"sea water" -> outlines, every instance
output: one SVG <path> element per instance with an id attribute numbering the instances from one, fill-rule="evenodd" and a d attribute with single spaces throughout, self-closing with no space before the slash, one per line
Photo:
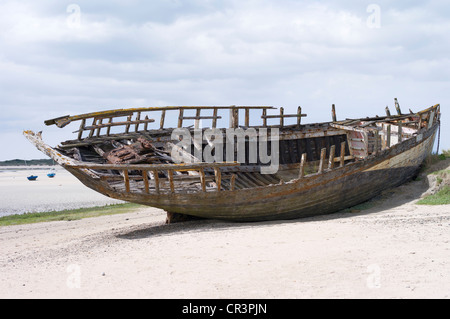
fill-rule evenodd
<path id="1" fill-rule="evenodd" d="M 55 168 L 56 176 L 53 178 L 46 177 L 51 168 L 33 167 L 29 168 L 0 168 L 0 216 L 37 212 L 56 211 L 71 209 L 100 206 L 112 204 L 123 203 L 122 201 L 112 199 L 94 191 L 85 186 L 77 179 L 67 171 L 60 167 Z M 28 181 L 27 176 L 36 174 L 38 177 L 36 181 Z"/>

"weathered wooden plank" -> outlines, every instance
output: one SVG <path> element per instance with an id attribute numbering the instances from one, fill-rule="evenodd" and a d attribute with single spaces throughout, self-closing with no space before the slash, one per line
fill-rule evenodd
<path id="1" fill-rule="evenodd" d="M 168 172 L 167 170 L 168 176 L 170 188 L 171 193 L 174 193 L 175 191 L 173 176 L 173 170 L 168 170 Z"/>
<path id="2" fill-rule="evenodd" d="M 125 188 L 127 193 L 130 193 L 130 181 L 128 173 L 128 170 L 123 170 L 124 181 L 125 183 Z"/>
<path id="3" fill-rule="evenodd" d="M 215 175 L 215 179 L 217 187 L 217 191 L 220 191 L 221 189 L 221 182 L 222 178 L 220 169 L 216 167 L 217 168 L 214 168 Z"/>
<path id="4" fill-rule="evenodd" d="M 305 153 L 303 153 L 301 157 L 301 159 L 299 171 L 299 179 L 303 178 L 305 174 L 306 157 L 308 155 Z"/>
<path id="5" fill-rule="evenodd" d="M 321 150 L 320 161 L 319 166 L 318 173 L 323 173 L 324 169 L 324 166 L 326 154 L 326 148 L 322 148 Z"/>
<path id="6" fill-rule="evenodd" d="M 335 151 L 335 145 L 332 145 L 330 149 L 329 160 L 328 165 L 328 169 L 333 169 L 334 167 Z"/>
<path id="7" fill-rule="evenodd" d="M 149 194 L 149 184 L 148 175 L 148 171 L 144 171 L 146 170 L 142 171 L 143 181 L 144 179 L 144 192 L 148 194 Z"/>

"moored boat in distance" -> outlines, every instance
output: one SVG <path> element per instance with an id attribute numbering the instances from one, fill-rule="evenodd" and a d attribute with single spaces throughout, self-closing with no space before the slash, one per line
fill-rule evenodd
<path id="1" fill-rule="evenodd" d="M 414 177 L 425 158 L 431 153 L 440 121 L 440 105 L 435 105 L 418 112 L 402 113 L 396 98 L 396 114 L 392 116 L 386 107 L 386 115 L 355 119 L 337 120 L 333 104 L 331 122 L 303 124 L 301 119 L 306 116 L 299 107 L 295 114 L 285 114 L 284 109 L 267 106 L 181 106 L 122 109 L 62 117 L 46 121 L 45 125 L 55 125 L 62 128 L 79 121 L 76 139 L 65 141 L 53 148 L 45 144 L 40 134 L 25 130 L 24 135 L 39 149 L 75 176 L 86 186 L 109 197 L 164 209 L 168 214 L 168 221 L 172 222 L 183 216 L 190 216 L 238 221 L 254 221 L 297 218 L 332 213 L 368 200 L 385 190 L 402 184 Z M 218 124 L 227 120 L 221 129 Z"/>

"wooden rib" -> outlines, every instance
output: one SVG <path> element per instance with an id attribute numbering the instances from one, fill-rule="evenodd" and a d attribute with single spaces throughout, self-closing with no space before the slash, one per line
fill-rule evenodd
<path id="1" fill-rule="evenodd" d="M 178 128 L 181 128 L 183 124 L 183 117 L 184 109 L 180 108 L 179 111 L 178 126 Z"/>
<path id="2" fill-rule="evenodd" d="M 201 184 L 202 190 L 204 192 L 206 192 L 206 187 L 205 174 L 204 169 L 200 169 L 199 172 Z"/>
<path id="3" fill-rule="evenodd" d="M 221 172 L 219 168 L 214 168 L 215 175 L 215 179 L 217 187 L 217 191 L 220 191 L 221 189 Z"/>
<path id="4" fill-rule="evenodd" d="M 388 106 L 386 106 L 385 111 L 387 116 L 390 117 L 391 117 L 391 114 Z"/>
<path id="5" fill-rule="evenodd" d="M 230 185 L 230 191 L 234 191 L 235 190 L 235 186 L 236 174 L 233 173 L 231 176 Z"/>
<path id="6" fill-rule="evenodd" d="M 245 126 L 248 127 L 249 127 L 249 114 L 250 110 L 249 109 L 245 109 Z"/>
<path id="7" fill-rule="evenodd" d="M 144 131 L 148 131 L 148 126 L 149 120 L 148 116 L 146 116 L 144 121 L 145 121 L 144 127 Z"/>
<path id="8" fill-rule="evenodd" d="M 299 171 L 299 179 L 303 178 L 304 177 L 306 161 L 306 155 L 308 154 L 304 153 L 303 153 L 301 157 L 301 159 Z"/>
<path id="9" fill-rule="evenodd" d="M 95 117 L 93 120 L 93 122 L 90 129 L 89 138 L 91 138 L 92 137 L 94 133 L 97 120 Z"/>
<path id="10" fill-rule="evenodd" d="M 165 118 L 166 110 L 162 110 L 160 121 L 160 129 L 162 130 L 164 127 Z"/>
<path id="11" fill-rule="evenodd" d="M 111 126 L 108 126 L 107 129 L 107 136 L 110 136 Z M 111 116 L 108 121 L 108 124 L 111 125 L 113 120 L 113 119 Z"/>
<path id="12" fill-rule="evenodd" d="M 154 179 L 155 189 L 156 194 L 159 194 L 160 192 L 160 185 L 158 171 L 156 170 L 154 170 L 152 171 Z"/>
<path id="13" fill-rule="evenodd" d="M 144 189 L 145 193 L 149 194 L 149 184 L 148 175 L 148 171 L 143 170 L 142 173 L 143 178 L 144 182 Z"/>
<path id="14" fill-rule="evenodd" d="M 216 128 L 217 124 L 217 118 L 218 110 L 216 107 L 213 111 L 212 127 L 212 128 Z"/>
<path id="15" fill-rule="evenodd" d="M 140 121 L 141 112 L 138 112 L 136 117 L 135 132 L 138 132 Z"/>
<path id="16" fill-rule="evenodd" d="M 297 112 L 297 127 L 300 128 L 301 122 L 302 109 L 299 105 Z"/>
<path id="17" fill-rule="evenodd" d="M 98 123 L 99 127 L 98 126 L 97 131 L 96 136 L 98 137 L 100 136 L 102 121 L 103 123 L 103 119 L 100 119 L 99 121 L 99 125 Z"/>
<path id="18" fill-rule="evenodd" d="M 332 145 L 330 149 L 329 160 L 328 165 L 328 169 L 333 169 L 334 167 L 335 148 L 335 145 Z"/>
<path id="19" fill-rule="evenodd" d="M 198 129 L 200 125 L 200 120 L 201 110 L 200 108 L 196 110 L 196 115 L 194 124 L 194 128 Z"/>
<path id="20" fill-rule="evenodd" d="M 375 141 L 374 148 L 375 146 L 374 153 L 377 154 L 378 154 L 379 142 L 379 133 L 377 129 L 375 132 Z"/>
<path id="21" fill-rule="evenodd" d="M 284 109 L 282 106 L 280 109 L 280 127 L 284 127 Z"/>
<path id="22" fill-rule="evenodd" d="M 127 122 L 126 126 L 125 133 L 129 133 L 129 131 L 131 124 L 131 118 L 132 116 L 131 115 L 127 117 L 127 121 L 125 122 Z"/>
<path id="23" fill-rule="evenodd" d="M 390 148 L 391 144 L 391 125 L 389 125 L 391 124 L 387 125 L 387 131 L 386 135 L 387 133 L 386 140 L 386 147 L 389 148 Z"/>
<path id="24" fill-rule="evenodd" d="M 335 122 L 337 121 L 335 108 L 335 104 L 332 104 L 332 121 Z"/>
<path id="25" fill-rule="evenodd" d="M 341 143 L 340 156 L 340 167 L 343 167 L 345 163 L 345 151 L 346 143 L 345 141 Z"/>
<path id="26" fill-rule="evenodd" d="M 263 127 L 267 127 L 267 110 L 265 109 L 263 109 L 262 114 L 263 123 Z"/>
<path id="27" fill-rule="evenodd" d="M 321 151 L 320 158 L 320 162 L 319 166 L 318 173 L 323 173 L 325 160 L 326 154 L 326 148 L 322 148 Z"/>
<path id="28" fill-rule="evenodd" d="M 78 135 L 78 140 L 81 140 L 82 138 L 83 130 L 84 132 L 85 128 L 86 119 L 83 119 L 81 122 Z"/>
<path id="29" fill-rule="evenodd" d="M 129 177 L 128 170 L 123 170 L 125 186 L 125 189 L 127 193 L 130 193 L 130 181 Z"/>
<path id="30" fill-rule="evenodd" d="M 173 192 L 174 194 L 175 190 L 173 176 L 173 170 L 168 170 L 167 173 L 168 173 L 168 177 L 170 186 L 170 190 L 172 194 Z"/>

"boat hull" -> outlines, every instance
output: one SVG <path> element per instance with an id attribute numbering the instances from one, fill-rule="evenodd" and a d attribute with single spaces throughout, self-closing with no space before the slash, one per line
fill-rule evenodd
<path id="1" fill-rule="evenodd" d="M 93 179 L 85 174 L 82 170 L 71 168 L 66 168 L 87 186 L 110 197 L 164 209 L 168 212 L 207 218 L 237 221 L 255 221 L 300 218 L 333 213 L 366 201 L 386 190 L 404 183 L 414 177 L 426 157 L 431 153 L 438 125 L 436 124 L 427 131 L 415 138 L 410 139 L 366 159 L 319 174 L 313 174 L 304 178 L 280 184 L 233 191 L 203 192 L 188 194 L 179 193 L 158 195 L 154 194 L 119 193 L 109 188 L 107 184 Z"/>

